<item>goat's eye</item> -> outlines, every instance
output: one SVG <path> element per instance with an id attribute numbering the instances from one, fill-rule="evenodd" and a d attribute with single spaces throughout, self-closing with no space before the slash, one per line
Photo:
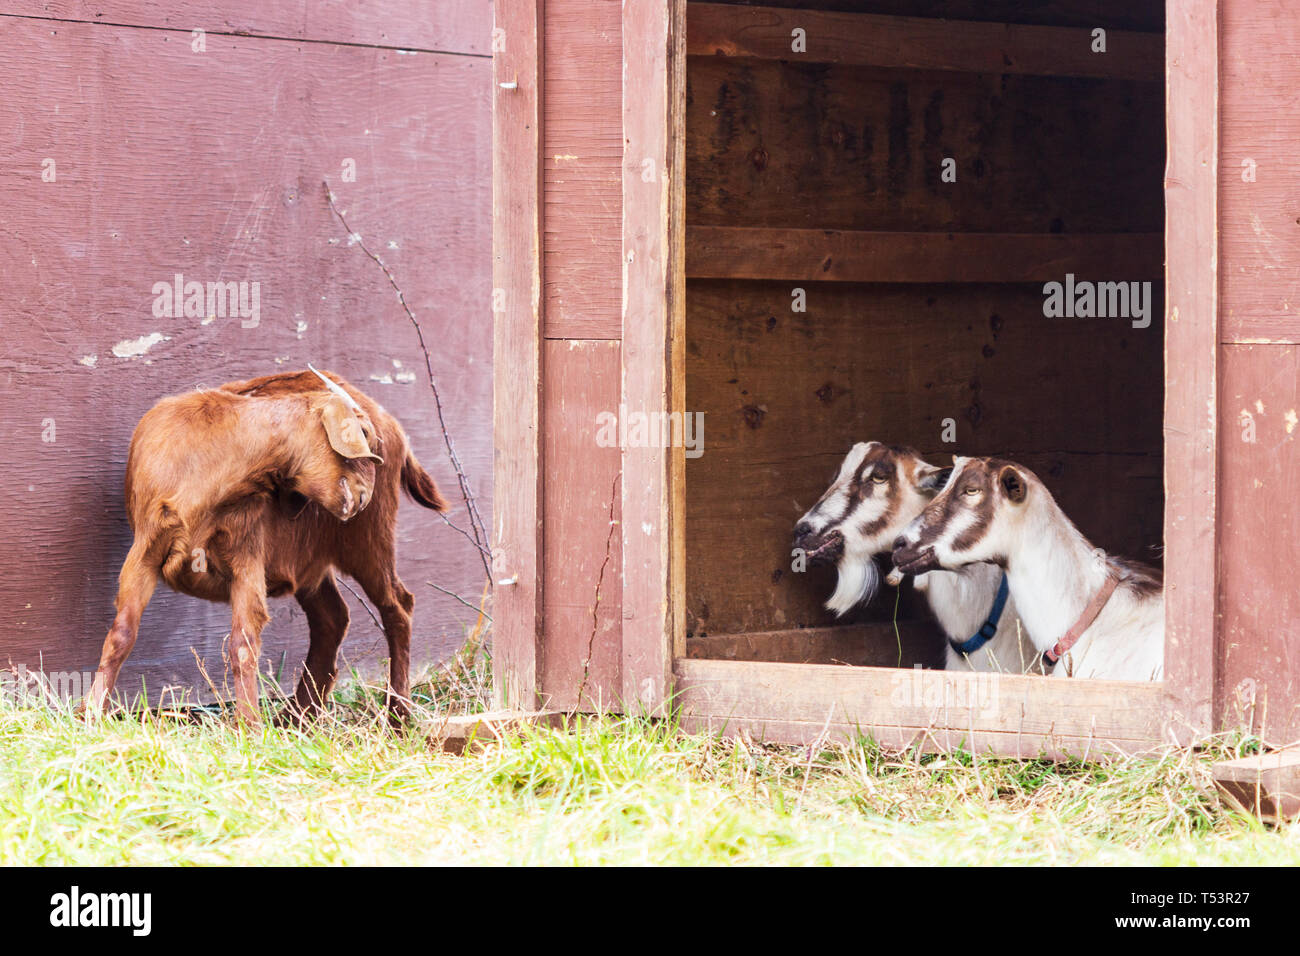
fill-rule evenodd
<path id="1" fill-rule="evenodd" d="M 873 473 L 872 478 L 872 483 L 881 484 L 888 482 L 888 477 L 880 473 Z"/>
<path id="2" fill-rule="evenodd" d="M 980 493 L 980 488 L 972 486 L 964 489 L 963 494 L 967 496 L 972 496 L 976 495 Z"/>

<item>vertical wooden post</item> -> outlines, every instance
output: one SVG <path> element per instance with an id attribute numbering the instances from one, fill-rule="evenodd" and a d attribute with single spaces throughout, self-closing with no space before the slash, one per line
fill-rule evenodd
<path id="1" fill-rule="evenodd" d="M 540 178 L 540 0 L 496 0 L 493 41 L 493 244 L 494 378 L 494 495 L 493 518 L 494 635 L 493 640 L 495 697 L 499 706 L 529 710 L 536 706 L 538 642 L 542 631 L 540 558 L 541 522 L 540 448 L 541 306 L 539 190 Z"/>
<path id="2" fill-rule="evenodd" d="M 1218 10 L 1217 0 L 1189 0 L 1168 5 L 1166 47 L 1167 77 L 1166 265 L 1165 522 L 1166 686 L 1172 698 L 1171 731 L 1183 742 L 1213 730 L 1212 702 L 1217 630 L 1216 599 L 1218 282 L 1217 278 Z"/>
<path id="3" fill-rule="evenodd" d="M 627 413 L 667 413 L 672 407 L 669 372 L 671 315 L 670 299 L 673 253 L 670 232 L 671 194 L 676 178 L 681 176 L 670 134 L 670 53 L 677 5 L 659 0 L 624 0 L 622 18 L 623 52 L 623 358 L 622 397 Z M 676 449 L 657 447 L 626 447 L 623 452 L 622 513 L 623 572 L 622 687 L 624 709 L 658 713 L 668 695 L 672 662 L 670 461 Z"/>
<path id="4" fill-rule="evenodd" d="M 686 201 L 685 178 L 686 160 L 687 0 L 669 0 L 673 16 L 670 38 L 670 63 L 668 80 L 670 156 L 669 233 L 670 247 L 668 285 L 669 327 L 669 393 L 671 410 L 681 414 L 685 425 L 686 289 Z M 670 670 L 673 660 L 686 657 L 686 533 L 685 448 L 670 449 L 669 467 L 669 584 Z"/>

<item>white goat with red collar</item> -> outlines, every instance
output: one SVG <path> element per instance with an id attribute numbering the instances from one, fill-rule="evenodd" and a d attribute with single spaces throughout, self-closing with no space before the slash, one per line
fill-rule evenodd
<path id="1" fill-rule="evenodd" d="M 956 458 L 948 482 L 898 539 L 893 555 L 895 566 L 905 573 L 923 573 L 939 568 L 955 570 L 986 562 L 1005 568 L 1010 592 L 1029 637 L 1056 676 L 1146 681 L 1163 678 L 1164 622 L 1163 587 L 1158 573 L 1144 566 L 1105 555 L 1093 546 L 1065 515 L 1043 483 L 1028 469 L 999 459 Z"/>

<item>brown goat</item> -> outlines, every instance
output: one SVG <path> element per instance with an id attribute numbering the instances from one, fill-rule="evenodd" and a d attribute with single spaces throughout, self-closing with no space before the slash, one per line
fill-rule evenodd
<path id="1" fill-rule="evenodd" d="M 163 399 L 142 417 L 133 434 L 126 470 L 126 507 L 135 538 L 120 574 L 115 615 L 86 704 L 88 714 L 100 713 L 135 642 L 141 617 L 160 575 L 175 591 L 233 605 L 229 649 L 239 718 L 257 721 L 257 679 L 262 629 L 269 619 L 266 598 L 292 594 L 305 611 L 311 643 L 292 707 L 299 716 L 316 712 L 337 679 L 336 656 L 350 618 L 333 576 L 334 568 L 354 578 L 378 610 L 390 655 L 389 713 L 396 722 L 408 714 L 410 625 L 414 599 L 396 575 L 396 520 L 400 485 L 421 505 L 441 512 L 447 508 L 434 482 L 411 453 L 402 426 L 377 403 L 336 376 L 326 373 L 338 388 L 330 389 L 317 373 L 304 371 L 273 375 Z"/>

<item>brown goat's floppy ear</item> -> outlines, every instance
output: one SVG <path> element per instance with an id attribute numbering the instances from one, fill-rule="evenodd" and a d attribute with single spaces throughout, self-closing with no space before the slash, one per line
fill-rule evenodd
<path id="1" fill-rule="evenodd" d="M 339 398 L 332 397 L 322 405 L 322 419 L 330 444 L 335 451 L 346 458 L 353 459 L 368 457 L 382 463 L 383 459 L 372 452 L 366 440 L 360 420 Z"/>

